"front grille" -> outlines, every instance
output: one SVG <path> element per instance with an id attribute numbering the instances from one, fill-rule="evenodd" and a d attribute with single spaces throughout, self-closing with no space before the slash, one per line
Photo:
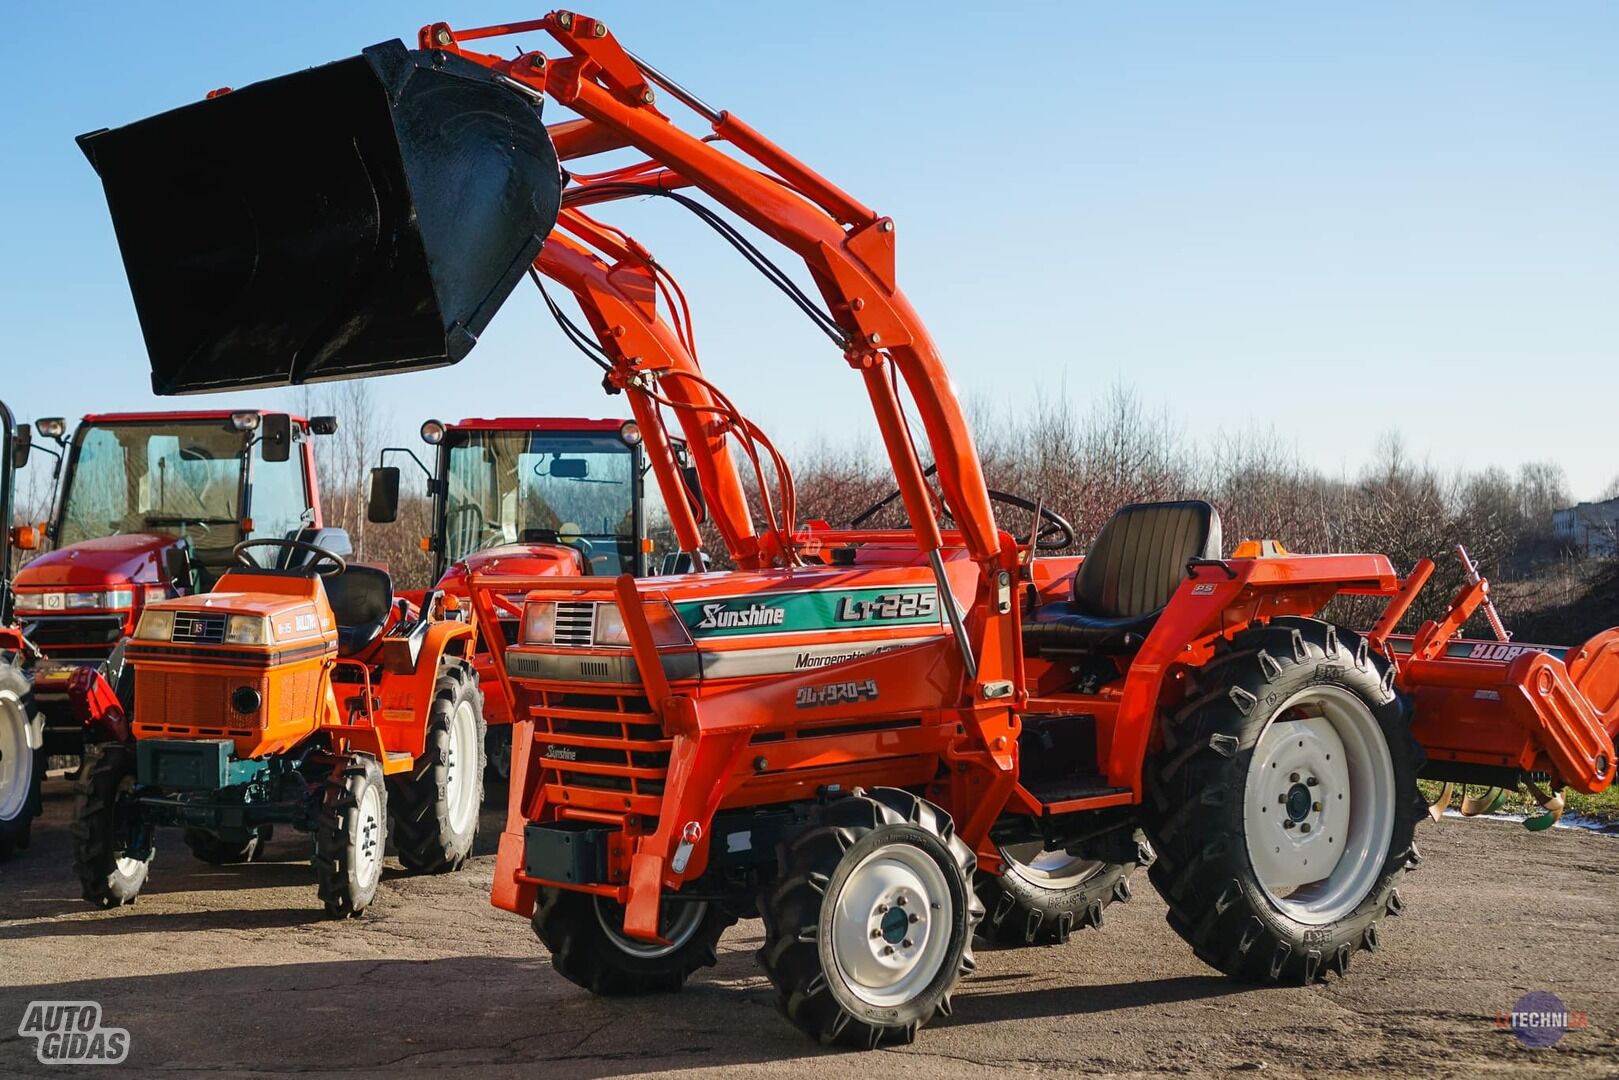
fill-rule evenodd
<path id="1" fill-rule="evenodd" d="M 596 604 L 592 601 L 562 601 L 557 604 L 555 620 L 554 643 L 558 645 L 588 647 L 593 646 L 593 629 Z"/>
<path id="2" fill-rule="evenodd" d="M 57 616 L 25 616 L 20 619 L 29 641 L 53 658 L 70 659 L 103 659 L 123 636 L 125 631 L 124 617 L 120 615 L 61 615 Z"/>
<path id="3" fill-rule="evenodd" d="M 548 799 L 563 804 L 656 817 L 661 807 L 672 741 L 666 737 L 646 698 L 640 695 L 530 692 L 520 693 L 535 724 L 535 750 Z"/>
<path id="4" fill-rule="evenodd" d="M 195 644 L 221 644 L 224 639 L 226 619 L 224 615 L 179 612 L 175 614 L 172 635 L 172 641 L 176 643 Z"/>

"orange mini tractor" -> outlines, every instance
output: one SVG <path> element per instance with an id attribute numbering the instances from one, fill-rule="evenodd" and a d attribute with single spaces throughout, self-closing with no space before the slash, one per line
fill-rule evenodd
<path id="1" fill-rule="evenodd" d="M 475 631 L 463 608 L 434 591 L 417 604 L 395 599 L 389 575 L 306 541 L 266 538 L 236 544 L 236 562 L 207 593 L 149 603 L 126 649 L 133 674 L 134 714 L 127 718 L 105 679 L 77 688 L 103 720 L 108 737 L 89 745 L 77 782 L 73 824 L 76 866 L 87 900 L 104 908 L 133 902 L 147 878 L 159 826 L 180 827 L 197 857 L 216 864 L 250 862 L 278 824 L 311 833 L 319 898 L 333 917 L 360 914 L 375 896 L 389 838 L 407 870 L 437 872 L 458 869 L 471 852 L 481 799 L 483 699 L 470 663 Z"/>
<path id="2" fill-rule="evenodd" d="M 1272 540 L 1225 544 L 1215 508 L 1200 500 L 1121 507 L 1081 557 L 1054 554 L 1074 533 L 1044 501 L 991 493 L 942 358 L 896 281 L 896 226 L 729 112 L 718 110 L 624 48 L 602 21 L 562 10 L 534 20 L 471 29 L 429 24 L 411 50 L 399 42 L 82 139 L 104 181 L 159 389 L 171 392 L 403 370 L 460 361 L 531 261 L 568 239 L 551 231 L 558 214 L 623 198 L 660 197 L 692 210 L 766 275 L 829 337 L 873 407 L 906 521 L 888 529 L 797 521 L 791 475 L 765 439 L 691 367 L 636 348 L 608 357 L 608 385 L 624 391 L 649 442 L 667 414 L 706 429 L 689 447 L 709 493 L 713 437 L 734 439 L 757 472 L 758 534 L 746 506 L 713 510 L 737 569 L 653 577 L 472 577 L 476 617 L 494 620 L 505 595 L 528 588 L 519 640 L 498 659 L 516 711 L 513 771 L 492 902 L 531 920 L 558 973 L 601 994 L 675 989 L 713 958 L 721 932 L 738 917 L 763 917 L 762 963 L 788 1019 L 819 1040 L 863 1046 L 906 1040 L 951 1005 L 977 937 L 1033 946 L 1059 942 L 1129 893 L 1128 870 L 1146 862 L 1175 929 L 1208 964 L 1243 981 L 1313 983 L 1382 945 L 1426 810 L 1417 777 L 1598 792 L 1612 783 L 1619 716 L 1619 630 L 1563 652 L 1475 653 L 1457 639 L 1488 587 L 1477 579 L 1407 641 L 1393 634 L 1432 569 L 1426 562 L 1402 577 L 1382 554 L 1291 554 Z M 709 204 L 682 191 L 696 190 L 803 259 L 819 298 L 800 287 Z M 1321 617 L 1337 596 L 1380 598 L 1384 614 L 1363 631 Z M 630 147 L 646 156 L 603 172 L 560 174 L 557 162 Z M 183 298 L 198 292 L 229 299 L 232 320 L 198 325 Z M 665 94 L 709 128 L 690 134 L 659 107 Z M 490 47 L 487 39 L 546 34 L 557 49 Z M 275 234 L 242 226 L 263 217 L 290 223 Z M 546 103 L 577 115 L 544 125 Z"/>
<path id="3" fill-rule="evenodd" d="M 43 721 L 46 753 L 79 756 L 85 740 L 97 737 L 72 706 L 70 688 L 79 669 L 96 668 L 129 698 L 120 645 L 131 634 L 147 602 L 204 591 L 232 562 L 232 548 L 242 540 L 266 537 L 294 538 L 349 551 L 346 535 L 324 527 L 313 440 L 336 431 L 335 417 L 304 418 L 269 409 L 99 414 L 86 416 L 71 432 L 62 418 L 42 418 L 35 424 L 35 449 L 57 456 L 60 483 L 44 536 L 52 546 L 18 571 L 14 583 L 16 616 L 41 654 L 35 666 L 35 696 Z"/>
<path id="4" fill-rule="evenodd" d="M 9 408 L 0 401 L 0 861 L 29 844 L 33 819 L 41 812 L 41 785 L 47 764 L 42 717 L 34 704 L 31 675 L 39 653 L 14 621 L 13 550 L 30 548 L 38 541 L 31 526 L 13 525 L 17 471 L 28 462 L 33 433 L 30 425 L 17 425 Z"/>

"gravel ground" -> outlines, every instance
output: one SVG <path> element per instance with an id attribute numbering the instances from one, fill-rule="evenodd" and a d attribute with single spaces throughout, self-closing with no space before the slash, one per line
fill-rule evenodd
<path id="1" fill-rule="evenodd" d="M 1619 841 L 1569 830 L 1537 835 L 1494 822 L 1449 822 L 1424 829 L 1425 862 L 1402 889 L 1408 914 L 1387 924 L 1380 953 L 1358 955 L 1351 978 L 1308 988 L 1242 988 L 1209 971 L 1166 927 L 1162 904 L 1141 879 L 1133 903 L 1110 907 L 1105 926 L 1052 949 L 980 951 L 978 973 L 963 983 L 954 1016 L 924 1029 L 914 1046 L 832 1058 L 777 1017 L 771 991 L 750 956 L 761 940 L 756 921 L 730 931 L 716 968 L 700 973 L 680 995 L 658 999 L 598 1000 L 554 974 L 527 925 L 487 904 L 492 855 L 482 855 L 459 874 L 423 879 L 391 871 L 371 912 L 360 921 L 330 922 L 318 910 L 303 836 L 278 835 L 266 863 L 218 870 L 194 860 L 175 834 L 166 834 L 146 894 L 131 909 L 96 913 L 80 902 L 70 867 L 67 784 L 53 779 L 32 849 L 0 867 L 0 1075 L 40 1075 L 32 1040 L 14 1034 L 29 1001 L 98 1000 L 105 1024 L 129 1030 L 129 1069 L 163 1075 L 462 1071 L 484 1075 L 569 1077 L 851 1074 L 943 1078 L 989 1072 L 1305 1076 L 1619 1076 L 1619 992 L 1612 973 L 1619 960 Z M 1494 1020 L 1531 990 L 1551 990 L 1590 1021 L 1551 1049 L 1530 1050 Z M 485 814 L 486 848 L 497 819 Z"/>

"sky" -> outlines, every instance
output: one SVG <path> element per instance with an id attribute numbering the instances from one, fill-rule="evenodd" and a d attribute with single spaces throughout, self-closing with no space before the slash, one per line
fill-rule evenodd
<path id="1" fill-rule="evenodd" d="M 932 330 L 963 398 L 1004 415 L 1061 394 L 1080 412 L 1117 384 L 1171 414 L 1193 440 L 1264 430 L 1328 473 L 1354 475 L 1393 429 L 1411 452 L 1445 469 L 1552 459 L 1565 469 L 1576 497 L 1596 497 L 1619 473 L 1613 423 L 1619 380 L 1619 5 L 1600 3 L 1116 4 L 598 2 L 592 8 L 631 49 L 715 104 L 750 122 L 897 223 L 899 281 Z M 99 181 L 72 140 L 81 132 L 120 125 L 204 95 L 345 56 L 440 19 L 465 27 L 543 14 L 513 1 L 146 2 L 17 5 L 0 83 L 0 318 L 7 329 L 0 393 L 21 418 L 125 409 L 203 407 L 210 398 L 156 399 Z M 719 240 L 669 201 L 614 206 L 611 214 L 677 274 L 692 301 L 703 369 L 787 450 L 872 436 L 860 382 L 814 327 Z M 508 414 L 613 416 L 627 411 L 561 336 L 531 287 L 509 298 L 470 357 L 453 368 L 374 381 L 376 410 L 403 437 L 426 418 Z M 211 399 L 224 407 L 287 407 L 295 392 L 259 391 Z"/>

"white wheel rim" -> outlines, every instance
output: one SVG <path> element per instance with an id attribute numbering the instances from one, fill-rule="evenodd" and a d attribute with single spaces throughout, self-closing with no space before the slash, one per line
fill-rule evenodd
<path id="1" fill-rule="evenodd" d="M 708 911 L 708 901 L 680 902 L 666 899 L 661 906 L 659 933 L 669 944 L 664 945 L 628 937 L 622 930 L 624 910 L 621 906 L 597 896 L 593 904 L 597 919 L 608 938 L 619 950 L 629 955 L 644 959 L 655 959 L 669 955 L 687 944 L 695 935 L 702 924 Z"/>
<path id="2" fill-rule="evenodd" d="M 1346 916 L 1364 900 L 1379 878 L 1393 832 L 1396 790 L 1392 757 L 1381 729 L 1366 702 L 1350 691 L 1334 685 L 1321 685 L 1297 693 L 1279 708 L 1255 746 L 1245 788 L 1244 827 L 1249 858 L 1258 882 L 1272 904 L 1283 914 L 1304 924 L 1325 925 Z"/>
<path id="3" fill-rule="evenodd" d="M 353 841 L 355 852 L 355 878 L 357 887 L 364 892 L 379 880 L 382 867 L 385 838 L 383 831 L 381 799 L 376 785 L 368 784 L 360 797 Z"/>
<path id="4" fill-rule="evenodd" d="M 1073 855 L 1061 850 L 1046 851 L 1042 840 L 1002 846 L 1000 852 L 1010 871 L 1032 884 L 1045 889 L 1056 891 L 1070 889 L 1095 876 L 1105 868 L 1105 862 Z"/>
<path id="5" fill-rule="evenodd" d="M 822 930 L 830 940 L 833 959 L 849 990 L 864 1003 L 879 1007 L 897 1007 L 915 999 L 932 983 L 949 954 L 954 907 L 944 872 L 924 850 L 909 844 L 894 844 L 867 855 L 850 872 L 827 905 Z"/>
<path id="6" fill-rule="evenodd" d="M 457 835 L 461 835 L 469 829 L 477 813 L 477 725 L 475 712 L 470 701 L 462 701 L 457 707 L 448 725 L 446 751 L 446 795 L 450 828 Z"/>
<path id="7" fill-rule="evenodd" d="M 9 822 L 21 818 L 25 812 L 33 781 L 34 753 L 29 744 L 27 718 L 21 702 L 13 691 L 0 692 L 0 822 Z"/>

